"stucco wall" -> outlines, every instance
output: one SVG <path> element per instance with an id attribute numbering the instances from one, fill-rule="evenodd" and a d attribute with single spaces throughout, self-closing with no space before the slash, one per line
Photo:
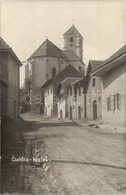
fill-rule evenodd
<path id="1" fill-rule="evenodd" d="M 44 90 L 45 104 L 45 109 L 44 107 L 45 111 L 45 114 L 48 116 L 52 116 L 53 112 L 53 92 L 51 92 L 51 86 L 53 91 L 53 89 L 52 85 L 51 85 Z"/>
<path id="2" fill-rule="evenodd" d="M 61 71 L 66 67 L 66 64 L 64 60 L 59 58 L 53 57 L 37 57 L 36 59 L 35 57 L 32 63 L 33 65 L 33 69 L 32 74 L 33 72 L 32 78 L 33 88 L 38 88 L 42 86 L 46 81 L 52 78 L 52 68 L 56 68 L 56 74 L 57 74 Z"/>
<path id="3" fill-rule="evenodd" d="M 101 84 L 101 78 L 98 77 L 90 77 L 89 83 L 87 87 L 86 102 L 86 117 L 92 120 L 93 120 L 93 101 L 97 101 L 97 119 L 101 119 L 102 117 L 102 96 L 101 87 L 102 89 Z M 93 88 L 92 83 L 93 78 L 95 78 L 95 85 Z"/>
<path id="4" fill-rule="evenodd" d="M 12 56 L 9 56 L 8 67 L 8 113 L 11 118 L 14 118 L 18 116 L 19 112 L 19 66 Z M 15 100 L 15 104 L 14 102 Z"/>
<path id="5" fill-rule="evenodd" d="M 1 98 L 0 103 L 1 107 L 0 105 L 0 113 L 3 115 L 7 115 L 8 113 L 8 67 L 9 53 L 7 52 L 0 52 L 0 88 L 1 92 L 0 97 Z"/>
<path id="6" fill-rule="evenodd" d="M 67 111 L 68 113 L 67 108 L 68 110 L 67 105 L 66 98 L 64 97 L 60 98 L 58 100 L 58 118 L 60 118 L 60 116 L 61 118 L 60 113 L 62 109 L 62 118 L 66 118 L 67 116 Z"/>
<path id="7" fill-rule="evenodd" d="M 70 89 L 68 89 L 68 116 L 70 119 L 70 107 L 72 107 L 72 117 L 73 119 L 77 119 L 79 118 L 78 109 L 80 106 L 81 108 L 81 118 L 85 117 L 84 116 L 84 99 L 83 88 L 81 88 L 81 96 L 79 96 L 79 89 L 77 89 L 76 102 L 74 96 L 74 91 L 72 86 L 72 96 L 70 96 Z"/>
<path id="8" fill-rule="evenodd" d="M 114 125 L 121 126 L 126 126 L 126 64 L 120 64 L 119 66 L 111 71 L 110 71 L 105 75 L 102 77 L 103 83 L 103 94 L 104 98 L 103 109 L 103 122 Z M 107 108 L 107 97 L 117 94 L 118 92 L 121 96 L 121 106 L 120 110 L 118 109 L 117 109 L 113 111 L 108 111 Z"/>

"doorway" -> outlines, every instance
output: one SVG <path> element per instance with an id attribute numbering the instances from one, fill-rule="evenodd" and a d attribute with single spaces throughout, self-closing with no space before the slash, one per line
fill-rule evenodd
<path id="1" fill-rule="evenodd" d="M 97 101 L 95 99 L 93 102 L 93 120 L 97 119 Z"/>
<path id="2" fill-rule="evenodd" d="M 69 110 L 70 116 L 69 117 L 71 121 L 72 119 L 72 107 L 70 106 Z"/>
<path id="3" fill-rule="evenodd" d="M 78 119 L 81 119 L 81 107 L 79 105 L 78 110 Z"/>

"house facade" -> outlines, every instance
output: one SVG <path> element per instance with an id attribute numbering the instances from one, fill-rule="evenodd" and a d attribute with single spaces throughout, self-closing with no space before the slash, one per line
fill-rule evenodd
<path id="1" fill-rule="evenodd" d="M 52 79 L 48 80 L 41 88 L 41 89 L 44 93 L 44 98 L 42 103 L 44 106 L 44 113 L 48 116 L 54 116 L 58 117 L 59 113 L 58 115 L 58 99 L 57 92 L 59 84 L 68 77 L 77 78 L 83 78 L 83 75 L 72 66 L 70 65 L 68 66 L 62 71 Z"/>
<path id="2" fill-rule="evenodd" d="M 103 99 L 102 108 L 102 118 L 103 122 L 109 124 L 118 126 L 122 126 L 126 127 L 126 45 L 123 47 L 109 58 L 101 64 L 103 65 L 97 69 L 98 70 L 93 71 L 92 76 L 96 76 L 99 77 L 99 75 L 102 79 L 102 92 L 104 100 Z"/>
<path id="3" fill-rule="evenodd" d="M 68 105 L 68 115 L 69 119 L 80 119 L 84 117 L 85 115 L 85 97 L 84 93 L 85 79 L 76 79 L 76 81 L 72 82 L 71 83 L 68 87 L 68 99 L 67 97 Z"/>
<path id="4" fill-rule="evenodd" d="M 70 101 L 73 105 L 74 103 L 74 98 L 76 97 L 74 97 L 72 102 L 71 98 L 72 99 L 72 97 L 70 97 L 69 91 L 69 87 L 71 84 L 72 83 L 79 80 L 82 80 L 82 78 L 78 77 L 67 77 L 66 79 L 61 82 L 58 86 L 57 98 L 58 102 L 58 118 L 65 118 L 69 116 L 70 115 L 69 112 Z M 71 118 L 72 120 L 72 117 Z"/>
<path id="5" fill-rule="evenodd" d="M 0 52 L 1 68 L 1 72 L 0 70 L 1 76 L 1 114 L 4 115 L 8 116 L 13 119 L 16 119 L 19 114 L 19 99 L 20 95 L 19 86 L 19 81 L 20 77 L 19 75 L 19 71 L 21 64 L 21 63 L 16 55 L 13 51 L 1 37 L 0 39 Z"/>
<path id="6" fill-rule="evenodd" d="M 102 119 L 102 92 L 101 79 L 100 75 L 99 77 L 93 76 L 90 75 L 92 71 L 96 70 L 97 68 L 101 66 L 102 62 L 103 61 L 91 60 L 90 59 L 88 66 L 86 78 L 86 92 L 85 90 L 86 96 L 85 94 L 86 99 L 85 103 L 86 109 L 86 117 L 89 119 L 94 120 L 98 119 Z"/>

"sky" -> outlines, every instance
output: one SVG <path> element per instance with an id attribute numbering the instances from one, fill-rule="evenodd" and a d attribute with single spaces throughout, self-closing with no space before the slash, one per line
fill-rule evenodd
<path id="1" fill-rule="evenodd" d="M 83 60 L 87 66 L 90 59 L 97 60 L 104 60 L 111 56 L 115 52 L 123 46 L 126 42 L 126 0 L 86 0 L 0 0 L 0 32 L 3 39 L 11 46 L 13 50 L 21 61 L 26 61 L 31 54 L 45 41 L 46 37 L 56 45 L 60 48 L 63 49 L 64 44 L 63 39 L 63 34 L 72 26 L 74 18 L 74 24 L 84 38 L 83 43 Z M 20 82 L 22 87 L 24 81 L 24 64 L 20 70 Z"/>

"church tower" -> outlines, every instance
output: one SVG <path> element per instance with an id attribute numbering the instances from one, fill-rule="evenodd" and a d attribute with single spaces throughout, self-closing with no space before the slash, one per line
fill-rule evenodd
<path id="1" fill-rule="evenodd" d="M 79 32 L 74 25 L 73 23 L 72 27 L 71 27 L 63 34 L 64 38 L 64 50 L 69 50 L 73 49 L 73 50 L 80 59 L 83 60 L 83 38 L 81 34 Z"/>

